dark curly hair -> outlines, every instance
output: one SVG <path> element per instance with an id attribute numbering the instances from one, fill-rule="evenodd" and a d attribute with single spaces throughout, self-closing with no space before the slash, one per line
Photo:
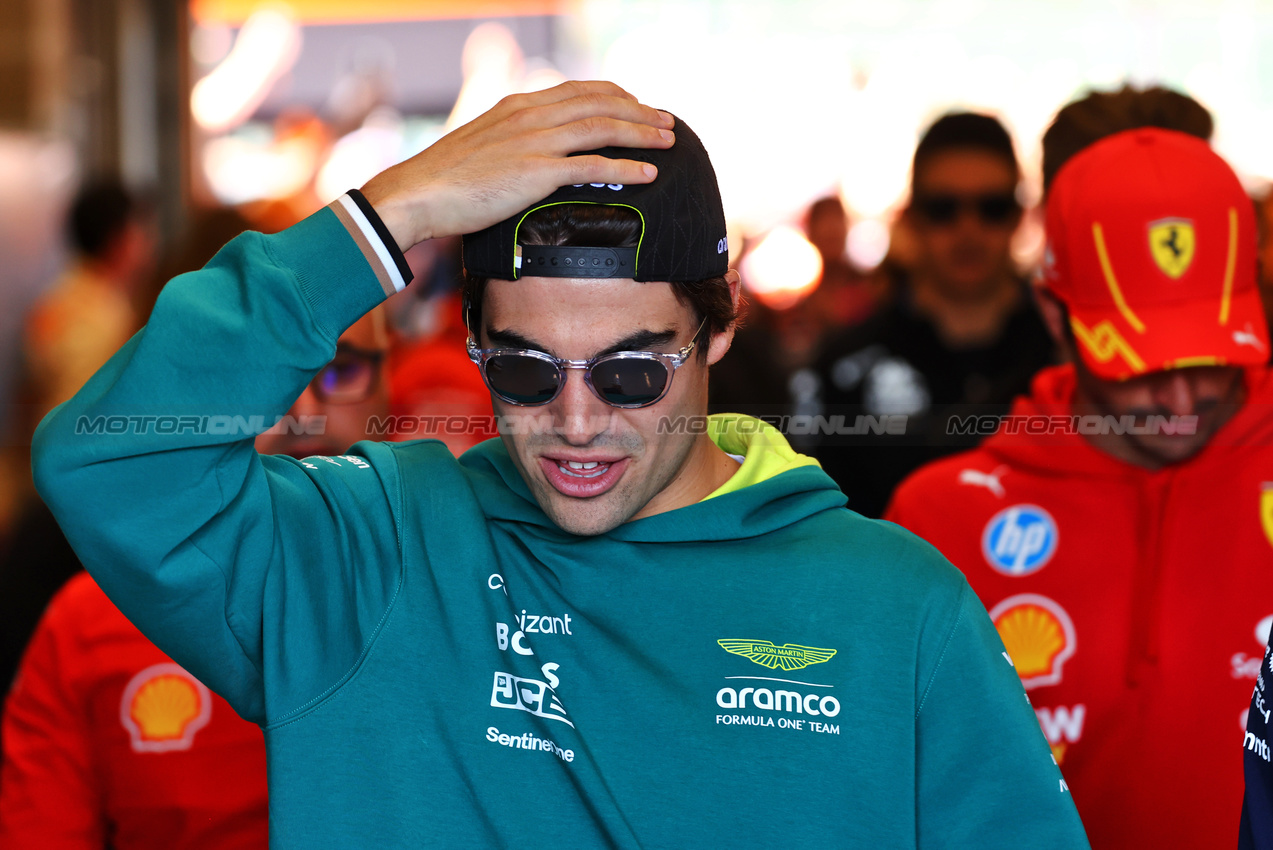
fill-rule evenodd
<path id="1" fill-rule="evenodd" d="M 1159 86 L 1141 89 L 1125 84 L 1121 89 L 1110 92 L 1093 91 L 1061 108 L 1044 134 L 1042 142 L 1042 168 L 1045 193 L 1049 190 L 1059 170 L 1073 156 L 1098 140 L 1122 131 L 1144 127 L 1155 127 L 1183 132 L 1210 142 L 1213 129 L 1213 119 L 1206 107 L 1187 95 Z"/>

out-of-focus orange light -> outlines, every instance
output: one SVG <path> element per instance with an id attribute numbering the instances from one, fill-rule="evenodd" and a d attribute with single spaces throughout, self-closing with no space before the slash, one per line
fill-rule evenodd
<path id="1" fill-rule="evenodd" d="M 327 160 L 318 173 L 315 189 L 319 199 L 325 203 L 337 198 L 351 186 L 360 186 L 380 172 L 401 160 L 403 137 L 401 122 L 396 113 L 383 109 L 372 114 L 362 127 L 348 134 L 336 142 Z"/>
<path id="2" fill-rule="evenodd" d="M 490 109 L 502 98 L 518 90 L 524 71 L 524 57 L 516 38 L 508 27 L 498 22 L 488 22 L 480 25 L 471 32 L 464 45 L 461 62 L 464 82 L 445 126 L 448 132 L 476 118 Z"/>
<path id="3" fill-rule="evenodd" d="M 242 27 L 229 54 L 210 73 L 195 84 L 191 93 L 191 113 L 196 123 L 206 131 L 216 133 L 232 129 L 247 119 L 263 101 L 278 78 L 293 66 L 300 52 L 301 38 L 297 24 L 288 16 L 286 7 L 271 5 L 258 9 Z"/>
<path id="4" fill-rule="evenodd" d="M 757 246 L 742 261 L 743 278 L 749 291 L 771 308 L 781 310 L 796 305 L 817 286 L 822 272 L 822 260 L 817 250 L 800 231 L 790 226 L 782 225 L 771 230 Z"/>
<path id="5" fill-rule="evenodd" d="M 890 244 L 890 235 L 888 225 L 878 218 L 863 218 L 852 224 L 849 234 L 847 252 L 850 260 L 858 269 L 865 270 L 874 269 L 887 255 Z"/>
<path id="6" fill-rule="evenodd" d="M 289 0 L 289 5 L 296 20 L 304 25 L 363 23 L 392 21 L 507 17 L 561 14 L 571 4 L 566 0 Z M 260 0 L 190 0 L 190 15 L 198 24 L 219 24 L 238 26 L 247 20 L 260 5 Z"/>

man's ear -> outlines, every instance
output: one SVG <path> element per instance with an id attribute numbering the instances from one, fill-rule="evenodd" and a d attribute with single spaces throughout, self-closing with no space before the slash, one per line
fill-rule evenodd
<path id="1" fill-rule="evenodd" d="M 736 322 L 732 322 L 726 329 L 713 335 L 708 350 L 707 362 L 709 366 L 715 364 L 723 357 L 730 347 L 736 330 Z M 729 268 L 724 276 L 729 289 L 731 300 L 735 314 L 737 314 L 741 296 L 741 277 L 737 269 Z"/>
<path id="2" fill-rule="evenodd" d="M 1064 305 L 1044 284 L 1040 278 L 1036 277 L 1031 281 L 1031 288 L 1037 308 L 1050 335 L 1066 360 L 1072 360 L 1076 352 L 1072 350 L 1071 341 L 1072 337 L 1066 326 L 1068 321 L 1068 311 Z"/>

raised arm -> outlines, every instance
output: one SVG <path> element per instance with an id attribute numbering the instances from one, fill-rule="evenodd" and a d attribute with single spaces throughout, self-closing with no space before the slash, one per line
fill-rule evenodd
<path id="1" fill-rule="evenodd" d="M 665 149 L 674 143 L 671 115 L 643 105 L 614 84 L 602 82 L 570 82 L 544 91 L 507 97 L 488 112 L 450 134 L 421 153 L 373 178 L 363 189 L 402 250 L 427 239 L 475 232 L 505 219 L 562 186 L 583 183 L 652 183 L 657 171 L 650 164 L 591 155 L 569 157 L 570 153 L 610 146 Z"/>
<path id="2" fill-rule="evenodd" d="M 369 218 L 339 201 L 279 235 L 246 234 L 231 243 L 202 271 L 180 276 L 165 288 L 147 325 L 74 398 L 47 417 L 36 434 L 32 462 L 37 485 L 80 557 L 108 595 L 160 648 L 228 699 L 243 716 L 263 723 L 307 703 L 347 674 L 372 635 L 397 584 L 401 561 L 397 546 L 397 469 L 391 448 L 362 443 L 356 460 L 311 463 L 259 457 L 252 448 L 253 427 L 280 417 L 333 354 L 337 336 L 396 289 L 393 270 L 383 258 L 422 239 L 478 231 L 570 182 L 647 182 L 654 178 L 641 163 L 566 155 L 609 145 L 668 146 L 668 119 L 609 83 L 571 83 L 543 92 L 513 96 L 420 154 L 370 181 L 364 191 L 375 210 Z M 287 653 L 297 633 L 323 643 L 324 653 Z M 377 246 L 376 211 L 396 244 Z"/>

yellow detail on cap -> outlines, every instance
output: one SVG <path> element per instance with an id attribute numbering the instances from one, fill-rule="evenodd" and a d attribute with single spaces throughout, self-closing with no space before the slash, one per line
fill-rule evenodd
<path id="1" fill-rule="evenodd" d="M 1051 745 L 1052 754 L 1058 766 L 1063 762 L 1067 746 L 1065 742 Z"/>
<path id="2" fill-rule="evenodd" d="M 1214 366 L 1223 365 L 1226 361 L 1222 358 L 1211 356 L 1196 356 L 1177 359 L 1164 364 L 1164 369 L 1174 369 L 1204 366 Z"/>
<path id="3" fill-rule="evenodd" d="M 1145 333 L 1145 326 L 1127 304 L 1118 285 L 1108 254 L 1103 236 L 1103 231 L 1100 223 L 1093 223 L 1093 234 L 1099 261 L 1109 290 L 1118 310 L 1131 327 L 1139 333 Z"/>
<path id="4" fill-rule="evenodd" d="M 1179 279 L 1190 266 L 1195 255 L 1196 235 L 1192 222 L 1178 218 L 1171 218 L 1153 222 L 1149 225 L 1148 236 L 1151 255 L 1162 272 L 1173 280 Z"/>
<path id="5" fill-rule="evenodd" d="M 1091 329 L 1087 328 L 1078 318 L 1070 315 L 1071 326 L 1077 338 L 1100 363 L 1106 363 L 1120 355 L 1136 374 L 1146 371 L 1145 363 L 1109 320 L 1104 320 Z"/>
<path id="6" fill-rule="evenodd" d="M 561 201 L 548 204 L 543 204 L 526 211 L 518 221 L 514 229 L 514 244 L 516 248 L 518 262 L 514 269 L 515 279 L 520 278 L 520 259 L 521 255 L 520 236 L 520 227 L 527 217 L 540 210 L 555 206 L 582 204 L 628 208 L 637 214 L 641 221 L 641 230 L 636 248 L 638 260 L 634 261 L 633 275 L 634 279 L 637 273 L 642 244 L 646 233 L 646 225 L 643 213 L 634 206 L 627 204 L 609 204 L 587 201 Z"/>
<path id="7" fill-rule="evenodd" d="M 1219 324 L 1222 326 L 1227 324 L 1230 312 L 1232 288 L 1236 266 L 1238 242 L 1238 216 L 1236 208 L 1229 208 L 1229 236 L 1228 251 L 1219 318 Z"/>

